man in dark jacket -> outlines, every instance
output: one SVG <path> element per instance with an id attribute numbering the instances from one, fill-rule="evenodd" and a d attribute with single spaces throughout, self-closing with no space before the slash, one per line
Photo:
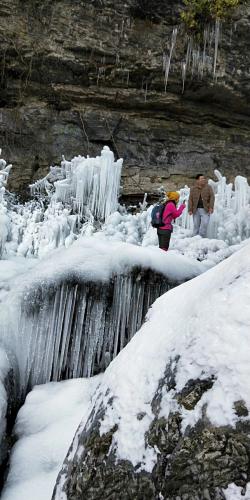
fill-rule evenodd
<path id="1" fill-rule="evenodd" d="M 203 237 L 206 237 L 207 228 L 209 221 L 210 214 L 214 213 L 213 212 L 214 206 L 214 194 L 213 190 L 210 185 L 208 185 L 207 179 L 201 174 L 196 175 L 196 181 L 195 186 L 191 187 L 188 206 L 189 215 L 193 215 L 194 229 L 194 235 L 198 234 Z"/>

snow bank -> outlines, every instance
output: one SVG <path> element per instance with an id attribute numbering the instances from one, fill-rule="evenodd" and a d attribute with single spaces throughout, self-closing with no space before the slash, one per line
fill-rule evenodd
<path id="1" fill-rule="evenodd" d="M 245 493 L 242 492 L 242 488 L 237 486 L 233 483 L 231 483 L 228 487 L 228 488 L 223 490 L 225 497 L 226 500 L 250 500 L 250 483 L 247 484 L 246 491 Z"/>
<path id="2" fill-rule="evenodd" d="M 80 282 L 90 281 L 99 282 L 108 282 L 116 274 L 125 273 L 135 267 L 139 267 L 157 272 L 166 277 L 169 281 L 180 282 L 193 278 L 206 270 L 207 266 L 203 263 L 172 252 L 167 253 L 155 247 L 142 248 L 128 243 L 108 241 L 104 239 L 85 237 L 77 241 L 67 249 L 57 249 L 40 260 L 28 259 L 14 259 L 10 261 L 4 261 L 0 267 L 0 279 L 3 272 L 3 280 L 8 282 L 6 268 L 7 264 L 10 273 L 17 274 L 16 279 L 9 284 L 16 292 L 25 293 L 39 286 L 43 287 L 55 286 L 65 280 L 76 280 Z"/>
<path id="3" fill-rule="evenodd" d="M 57 476 L 80 421 L 88 414 L 92 395 L 102 377 L 98 376 L 91 379 L 78 379 L 56 383 L 52 383 L 36 387 L 28 394 L 24 406 L 20 409 L 15 426 L 15 432 L 18 439 L 12 450 L 10 461 L 10 470 L 1 500 L 50 500 Z"/>
<path id="4" fill-rule="evenodd" d="M 211 389 L 204 394 L 193 410 L 180 409 L 183 417 L 182 424 L 183 432 L 188 425 L 192 426 L 200 419 L 203 406 L 206 405 L 207 416 L 213 425 L 218 426 L 229 425 L 234 426 L 238 418 L 234 409 L 234 401 L 243 400 L 250 412 L 250 367 L 249 363 L 250 341 L 250 285 L 250 245 L 247 246 L 208 272 L 168 292 L 156 301 L 148 314 L 148 320 L 125 348 L 106 370 L 99 392 L 98 405 L 94 407 L 95 414 L 102 403 L 107 408 L 105 416 L 101 423 L 101 430 L 104 434 L 117 424 L 118 428 L 113 437 L 112 447 L 116 449 L 117 458 L 130 460 L 134 466 L 140 463 L 143 470 L 151 471 L 155 463 L 157 451 L 148 446 L 145 449 L 145 433 L 148 429 L 153 418 L 151 403 L 167 365 L 171 362 L 176 365 L 176 390 L 180 391 L 190 379 L 206 379 L 213 376 L 215 380 Z M 163 393 L 161 413 L 167 418 L 170 410 L 176 408 L 177 403 L 172 390 L 168 393 Z M 138 420 L 137 414 L 145 415 L 142 420 Z M 109 398 L 113 398 L 112 406 L 107 403 Z M 77 449 L 78 434 L 75 440 Z"/>

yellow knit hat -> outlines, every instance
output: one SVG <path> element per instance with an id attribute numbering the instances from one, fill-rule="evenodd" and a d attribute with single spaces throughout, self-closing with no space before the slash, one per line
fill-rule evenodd
<path id="1" fill-rule="evenodd" d="M 178 192 L 167 192 L 166 195 L 168 200 L 169 200 L 173 201 L 178 202 L 180 196 Z"/>

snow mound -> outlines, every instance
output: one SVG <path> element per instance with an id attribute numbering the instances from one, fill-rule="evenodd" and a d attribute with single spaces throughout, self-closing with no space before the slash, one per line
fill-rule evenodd
<path id="1" fill-rule="evenodd" d="M 148 314 L 147 321 L 127 346 L 110 365 L 104 375 L 100 391 L 98 402 L 94 409 L 96 415 L 102 404 L 107 409 L 101 424 L 101 433 L 109 432 L 117 423 L 118 428 L 113 437 L 112 446 L 118 458 L 130 460 L 134 466 L 140 463 L 142 468 L 150 472 L 155 464 L 157 451 L 149 446 L 145 446 L 145 435 L 154 417 L 151 404 L 167 366 L 171 364 L 175 366 L 176 391 L 181 391 L 189 380 L 213 378 L 212 388 L 205 392 L 192 411 L 180 408 L 182 415 L 182 431 L 189 425 L 193 426 L 201 417 L 204 404 L 208 418 L 214 426 L 235 425 L 238 419 L 234 407 L 234 401 L 243 400 L 250 412 L 250 366 L 249 362 L 250 342 L 250 246 L 248 245 L 206 273 L 166 293 L 155 302 Z M 162 394 L 161 415 L 167 418 L 171 409 L 175 409 L 177 404 L 173 391 Z M 137 414 L 145 415 L 142 420 L 138 420 Z M 111 397 L 113 401 L 112 406 L 107 403 Z M 77 444 L 78 435 L 75 438 Z"/>
<path id="2" fill-rule="evenodd" d="M 0 262 L 0 283 L 8 285 L 13 289 L 23 293 L 24 289 L 27 293 L 28 288 L 37 286 L 48 287 L 64 280 L 76 279 L 80 282 L 86 281 L 107 282 L 116 274 L 121 274 L 137 266 L 160 273 L 171 281 L 180 282 L 193 278 L 206 270 L 207 266 L 203 263 L 187 257 L 170 252 L 166 253 L 156 247 L 141 248 L 128 243 L 108 241 L 104 239 L 85 237 L 77 241 L 67 249 L 57 249 L 40 260 L 19 258 Z M 8 273 L 13 277 L 12 281 L 8 279 Z"/>

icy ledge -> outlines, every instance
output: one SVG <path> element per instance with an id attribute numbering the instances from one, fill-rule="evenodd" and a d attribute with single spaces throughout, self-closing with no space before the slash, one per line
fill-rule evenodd
<path id="1" fill-rule="evenodd" d="M 33 259 L 13 260 L 13 269 L 10 261 L 0 261 L 0 341 L 8 351 L 15 355 L 18 363 L 18 378 L 22 394 L 26 394 L 27 383 L 31 388 L 35 384 L 62 379 L 90 375 L 102 371 L 131 338 L 141 325 L 148 308 L 156 298 L 170 288 L 203 272 L 206 268 L 203 263 L 169 252 L 168 254 L 156 248 L 140 248 L 130 244 L 104 241 L 93 238 L 82 238 L 67 249 L 58 249 L 40 261 Z M 8 273 L 13 276 L 8 279 Z"/>

